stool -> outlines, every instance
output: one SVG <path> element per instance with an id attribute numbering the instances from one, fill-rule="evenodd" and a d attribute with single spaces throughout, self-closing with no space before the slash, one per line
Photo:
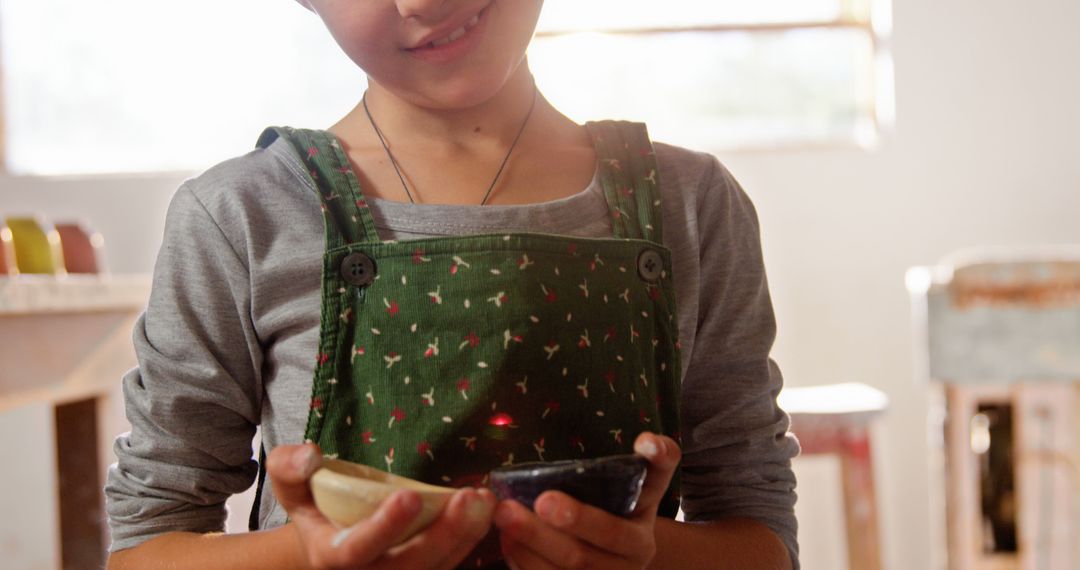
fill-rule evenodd
<path id="1" fill-rule="evenodd" d="M 932 390 L 942 393 L 944 402 L 933 416 L 942 416 L 946 532 L 949 570 L 1070 569 L 1080 567 L 1080 513 L 1075 506 L 1080 493 L 1080 445 L 1078 411 L 1080 400 L 1080 245 L 971 250 L 952 256 L 936 266 L 911 268 L 906 279 L 912 298 L 922 378 Z"/>
<path id="2" fill-rule="evenodd" d="M 872 447 L 869 428 L 871 421 L 886 410 L 889 401 L 885 393 L 857 382 L 804 388 L 784 388 L 778 398 L 779 405 L 791 415 L 792 431 L 799 439 L 803 455 L 826 454 L 836 455 L 840 457 L 849 568 L 853 570 L 879 570 L 881 566 L 880 555 L 880 543 L 872 460 Z"/>

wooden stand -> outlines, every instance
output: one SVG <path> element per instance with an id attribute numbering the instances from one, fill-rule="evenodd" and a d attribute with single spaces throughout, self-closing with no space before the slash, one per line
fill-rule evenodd
<path id="1" fill-rule="evenodd" d="M 0 455 L 5 461 L 4 487 L 0 490 L 0 511 L 13 515 L 0 518 L 0 557 L 5 568 L 88 568 L 103 567 L 107 536 L 102 499 L 105 466 L 112 462 L 111 440 L 123 429 L 120 397 L 120 377 L 135 364 L 130 333 L 149 296 L 150 280 L 144 277 L 54 276 L 19 275 L 0 279 L 0 431 L 6 435 L 0 442 Z"/>

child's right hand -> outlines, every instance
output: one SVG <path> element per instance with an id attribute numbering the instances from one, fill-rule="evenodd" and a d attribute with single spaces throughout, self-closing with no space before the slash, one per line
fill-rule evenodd
<path id="1" fill-rule="evenodd" d="M 385 500 L 373 516 L 345 529 L 338 527 L 317 510 L 307 481 L 322 463 L 321 453 L 315 444 L 277 446 L 268 456 L 267 469 L 276 499 L 289 514 L 303 550 L 302 556 L 313 569 L 369 568 L 454 569 L 489 531 L 496 502 L 494 495 L 488 490 L 462 489 L 455 493 L 441 513 L 429 527 L 402 544 L 395 546 L 397 540 L 420 511 L 421 499 L 417 492 L 404 490 L 396 492 Z"/>

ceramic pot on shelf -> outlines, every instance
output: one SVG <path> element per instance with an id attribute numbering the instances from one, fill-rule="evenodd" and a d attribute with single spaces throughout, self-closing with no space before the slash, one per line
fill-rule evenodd
<path id="1" fill-rule="evenodd" d="M 13 216 L 6 219 L 7 227 L 11 234 L 14 254 L 15 267 L 18 273 L 31 274 L 64 274 L 59 245 L 59 236 L 51 226 L 36 216 Z"/>
<path id="2" fill-rule="evenodd" d="M 104 247 L 104 239 L 100 233 L 87 229 L 86 225 L 77 221 L 58 221 L 55 225 L 55 230 L 59 238 L 64 268 L 68 274 L 97 274 L 102 272 L 102 254 Z"/>

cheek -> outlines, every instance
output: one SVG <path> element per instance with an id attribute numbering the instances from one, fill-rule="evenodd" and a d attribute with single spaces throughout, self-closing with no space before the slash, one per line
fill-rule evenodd
<path id="1" fill-rule="evenodd" d="M 389 50 L 385 45 L 363 39 L 338 41 L 341 47 L 349 58 L 363 70 L 370 75 L 381 75 L 388 69 L 394 69 L 394 58 L 398 55 L 396 50 Z"/>
<path id="2" fill-rule="evenodd" d="M 335 41 L 347 56 L 358 65 L 367 70 L 382 63 L 383 65 L 395 55 L 397 50 L 393 49 L 395 38 L 390 34 L 394 27 L 377 13 L 367 12 L 361 9 L 367 0 L 363 0 L 359 4 L 327 3 L 318 12 L 328 30 Z"/>

